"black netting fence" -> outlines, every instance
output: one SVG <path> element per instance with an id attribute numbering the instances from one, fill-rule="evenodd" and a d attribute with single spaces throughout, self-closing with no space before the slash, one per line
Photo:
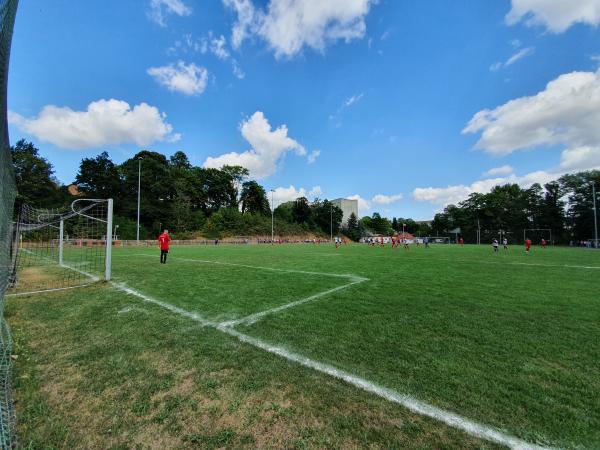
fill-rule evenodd
<path id="1" fill-rule="evenodd" d="M 12 341 L 9 328 L 4 318 L 4 295 L 10 281 L 12 266 L 13 209 L 16 189 L 12 164 L 7 119 L 7 83 L 10 52 L 13 29 L 18 0 L 0 0 L 0 122 L 0 270 L 0 447 L 4 449 L 15 447 L 14 424 L 14 411 L 11 397 L 10 378 Z"/>

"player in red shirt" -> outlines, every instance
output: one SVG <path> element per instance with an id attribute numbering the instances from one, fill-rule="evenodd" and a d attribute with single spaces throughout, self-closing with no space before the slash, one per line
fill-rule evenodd
<path id="1" fill-rule="evenodd" d="M 460 236 L 459 241 L 460 246 L 464 246 L 464 240 L 462 236 L 461 238 Z"/>
<path id="2" fill-rule="evenodd" d="M 532 242 L 528 237 L 525 241 L 525 244 L 526 252 L 529 253 L 532 243 Z"/>
<path id="3" fill-rule="evenodd" d="M 541 241 L 541 246 L 542 248 L 546 248 L 546 240 L 542 238 Z"/>
<path id="4" fill-rule="evenodd" d="M 159 245 L 161 253 L 160 256 L 160 260 L 161 264 L 166 264 L 167 259 L 167 255 L 169 250 L 170 236 L 169 238 L 168 230 L 165 229 L 161 235 L 158 238 Z"/>

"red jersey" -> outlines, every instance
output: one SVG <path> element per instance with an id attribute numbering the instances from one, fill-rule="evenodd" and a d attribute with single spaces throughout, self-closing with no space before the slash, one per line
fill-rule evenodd
<path id="1" fill-rule="evenodd" d="M 530 248 L 532 243 L 530 239 L 526 239 L 525 244 L 526 248 Z"/>
<path id="2" fill-rule="evenodd" d="M 170 238 L 168 234 L 164 233 L 162 233 L 158 238 L 159 245 L 161 250 L 169 250 L 169 244 L 171 239 Z"/>

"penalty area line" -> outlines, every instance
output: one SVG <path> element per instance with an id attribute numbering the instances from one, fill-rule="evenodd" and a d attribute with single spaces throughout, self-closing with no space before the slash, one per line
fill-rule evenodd
<path id="1" fill-rule="evenodd" d="M 276 307 L 249 315 L 240 319 L 233 320 L 220 323 L 219 326 L 226 327 L 233 327 L 241 324 L 250 325 L 262 320 L 266 316 L 313 301 L 325 296 L 341 290 L 346 289 L 354 285 L 368 281 L 368 279 L 359 279 L 349 283 L 323 291 L 302 299 L 298 300 Z"/>
<path id="2" fill-rule="evenodd" d="M 366 379 L 336 368 L 328 364 L 317 361 L 237 331 L 229 326 L 225 326 L 208 320 L 199 315 L 146 295 L 121 283 L 110 282 L 116 289 L 161 307 L 173 313 L 190 319 L 202 325 L 214 328 L 244 343 L 280 357 L 286 360 L 327 375 L 347 383 L 366 392 L 376 395 L 386 400 L 400 405 L 414 413 L 434 419 L 456 429 L 463 431 L 472 436 L 520 450 L 538 450 L 550 448 L 528 442 L 490 426 L 471 420 L 453 412 L 434 406 L 410 396 L 379 385 Z"/>
<path id="3" fill-rule="evenodd" d="M 189 262 L 204 264 L 211 264 L 245 268 L 259 270 L 289 273 L 293 273 L 340 278 L 344 278 L 356 281 L 360 280 L 366 281 L 369 279 L 350 274 L 342 274 L 323 272 L 306 271 L 302 270 L 277 268 L 262 266 L 257 266 L 235 263 L 188 258 L 178 257 L 170 257 L 170 260 Z M 139 253 L 134 256 L 154 257 L 153 255 L 143 254 Z"/>

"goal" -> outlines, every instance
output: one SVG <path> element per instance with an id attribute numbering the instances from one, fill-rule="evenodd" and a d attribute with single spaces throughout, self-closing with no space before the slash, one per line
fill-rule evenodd
<path id="1" fill-rule="evenodd" d="M 67 208 L 61 210 L 34 208 L 28 205 L 23 205 L 14 227 L 12 250 L 12 271 L 8 295 L 22 295 L 36 292 L 69 289 L 111 278 L 111 269 L 113 230 L 112 221 L 113 199 L 77 199 Z"/>

